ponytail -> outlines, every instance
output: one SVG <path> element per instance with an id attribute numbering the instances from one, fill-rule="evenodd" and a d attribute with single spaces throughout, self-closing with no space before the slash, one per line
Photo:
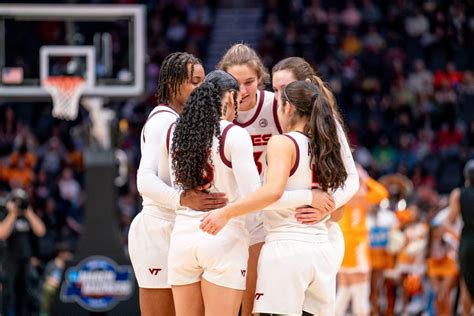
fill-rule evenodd
<path id="1" fill-rule="evenodd" d="M 297 116 L 304 117 L 309 117 L 308 129 L 311 138 L 310 143 L 312 158 L 315 165 L 315 174 L 323 190 L 336 189 L 342 186 L 347 178 L 347 173 L 341 155 L 341 143 L 340 145 L 336 119 L 331 105 L 334 100 L 332 93 L 327 89 L 319 78 L 320 85 L 303 81 L 296 81 L 289 84 L 284 88 L 282 95 L 282 101 L 287 101 L 295 106 Z"/>
<path id="2" fill-rule="evenodd" d="M 324 82 L 322 80 L 319 76 L 315 75 L 314 75 L 310 78 L 312 78 L 312 82 L 316 84 L 319 88 L 322 94 L 326 98 L 327 102 L 331 109 L 333 113 L 332 114 L 342 127 L 344 126 L 343 121 L 340 114 L 338 109 L 336 100 L 334 95 Z"/>
<path id="3" fill-rule="evenodd" d="M 311 138 L 310 143 L 313 159 L 315 163 L 315 171 L 316 177 L 323 190 L 334 189 L 341 187 L 347 178 L 347 173 L 341 155 L 341 146 L 339 141 L 336 123 L 330 104 L 325 95 L 321 92 L 320 94 L 315 94 L 311 100 L 314 100 L 309 125 Z"/>

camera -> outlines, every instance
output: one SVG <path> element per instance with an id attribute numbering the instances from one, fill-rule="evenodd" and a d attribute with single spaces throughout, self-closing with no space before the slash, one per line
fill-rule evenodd
<path id="1" fill-rule="evenodd" d="M 18 211 L 19 215 L 20 215 L 24 214 L 29 205 L 29 201 L 28 194 L 25 190 L 21 189 L 15 189 L 4 197 L 0 198 L 0 206 L 2 207 L 6 207 L 7 202 L 12 201 L 17 205 Z"/>

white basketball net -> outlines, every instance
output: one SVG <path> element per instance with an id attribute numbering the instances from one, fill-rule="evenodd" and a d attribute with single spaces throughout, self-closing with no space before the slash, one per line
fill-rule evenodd
<path id="1" fill-rule="evenodd" d="M 82 77 L 64 76 L 51 76 L 42 82 L 43 87 L 50 93 L 53 103 L 52 115 L 57 118 L 67 120 L 74 120 L 77 118 L 79 107 L 79 99 L 85 87 L 85 81 Z"/>

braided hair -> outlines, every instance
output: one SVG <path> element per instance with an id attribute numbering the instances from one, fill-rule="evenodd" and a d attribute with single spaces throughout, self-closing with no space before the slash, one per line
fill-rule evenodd
<path id="1" fill-rule="evenodd" d="M 173 136 L 171 149 L 172 159 L 172 166 L 175 176 L 176 182 L 183 190 L 192 189 L 212 182 L 213 178 L 213 163 L 211 159 L 211 153 L 214 137 L 220 141 L 221 137 L 220 122 L 222 115 L 222 97 L 229 91 L 239 91 L 239 85 L 236 79 L 231 75 L 219 69 L 208 74 L 205 79 L 203 84 L 194 89 L 187 101 L 181 114 L 176 123 L 176 127 Z M 237 97 L 235 93 L 234 98 L 234 107 L 237 111 Z"/>
<path id="2" fill-rule="evenodd" d="M 193 77 L 193 66 L 197 64 L 202 65 L 202 62 L 197 58 L 191 54 L 183 52 L 176 52 L 168 55 L 164 60 L 161 66 L 158 86 L 156 94 L 158 104 L 169 104 L 177 95 L 180 86 L 191 78 Z M 191 73 L 188 73 L 188 64 L 192 64 Z"/>

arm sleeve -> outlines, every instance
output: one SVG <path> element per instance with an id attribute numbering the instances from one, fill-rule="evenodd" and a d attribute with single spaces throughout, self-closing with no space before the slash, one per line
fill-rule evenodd
<path id="1" fill-rule="evenodd" d="M 234 173 L 239 184 L 239 188 L 243 197 L 255 191 L 262 185 L 253 158 L 253 148 L 250 137 L 246 131 L 234 127 L 230 130 L 233 132 L 229 155 L 231 158 Z M 265 208 L 274 210 L 278 209 L 295 208 L 306 205 L 310 205 L 312 202 L 312 195 L 311 190 L 295 190 L 293 191 L 285 191 L 282 197 L 276 202 Z"/>
<path id="2" fill-rule="evenodd" d="M 343 186 L 334 191 L 332 195 L 335 199 L 336 209 L 340 208 L 342 206 L 348 202 L 355 194 L 359 188 L 359 179 L 358 174 L 347 139 L 341 125 L 336 120 L 337 130 L 338 136 L 341 147 L 341 155 L 346 171 L 348 175 L 346 180 Z"/>
<path id="3" fill-rule="evenodd" d="M 162 150 L 166 150 L 162 144 L 163 135 L 166 134 L 168 128 L 175 120 L 175 116 L 165 113 L 160 113 L 147 122 L 143 132 L 146 140 L 144 143 L 142 140 L 142 154 L 139 167 L 137 174 L 137 186 L 138 190 L 141 195 L 150 199 L 161 205 L 165 205 L 174 209 L 179 205 L 179 200 L 180 196 L 179 191 L 166 184 L 163 180 L 158 177 L 158 162 Z"/>
<path id="4" fill-rule="evenodd" d="M 292 191 L 285 191 L 280 199 L 274 203 L 264 209 L 267 210 L 272 210 L 292 208 L 297 208 L 302 206 L 311 205 L 312 203 L 312 194 L 311 190 L 294 190 Z"/>
<path id="5" fill-rule="evenodd" d="M 232 163 L 232 169 L 240 191 L 241 197 L 244 197 L 260 188 L 261 182 L 253 157 L 253 146 L 249 134 L 243 129 L 239 127 L 234 127 L 229 130 L 224 146 L 226 155 Z"/>

